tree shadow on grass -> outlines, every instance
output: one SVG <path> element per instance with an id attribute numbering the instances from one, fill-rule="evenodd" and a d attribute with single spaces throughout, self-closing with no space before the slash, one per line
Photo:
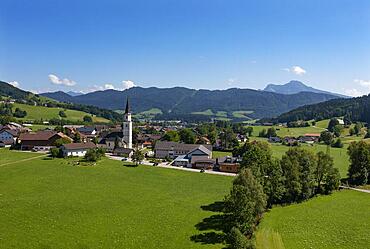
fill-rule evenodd
<path id="1" fill-rule="evenodd" d="M 202 221 L 195 225 L 196 229 L 202 233 L 193 235 L 190 238 L 190 240 L 196 243 L 207 244 L 225 244 L 227 240 L 226 232 L 230 230 L 230 219 L 227 214 L 223 213 L 224 207 L 224 202 L 217 201 L 211 204 L 202 206 L 200 207 L 205 211 L 216 212 L 218 214 L 214 214 L 209 217 L 203 219 Z"/>

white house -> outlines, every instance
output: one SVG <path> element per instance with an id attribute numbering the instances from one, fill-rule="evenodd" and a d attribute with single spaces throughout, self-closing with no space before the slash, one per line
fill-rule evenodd
<path id="1" fill-rule="evenodd" d="M 61 149 L 63 153 L 63 156 L 67 157 L 68 156 L 77 156 L 82 157 L 80 156 L 85 156 L 86 152 L 90 149 L 96 148 L 96 146 L 95 144 L 91 142 L 86 142 L 88 143 L 75 143 L 65 144 L 61 146 Z"/>
<path id="2" fill-rule="evenodd" d="M 13 141 L 13 144 L 14 142 L 18 136 L 18 132 L 14 130 L 10 130 L 4 129 L 0 131 L 0 141 Z"/>

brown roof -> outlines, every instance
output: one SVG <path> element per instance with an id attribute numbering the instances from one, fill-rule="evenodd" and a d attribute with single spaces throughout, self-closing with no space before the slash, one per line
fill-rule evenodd
<path id="1" fill-rule="evenodd" d="M 91 142 L 86 142 L 88 143 L 76 143 L 64 144 L 63 147 L 68 150 L 72 150 L 85 149 L 89 149 L 96 148 L 96 145 L 95 144 Z"/>
<path id="2" fill-rule="evenodd" d="M 41 140 L 48 140 L 55 135 L 59 135 L 60 137 L 64 137 L 54 131 L 38 131 L 40 132 L 32 133 L 22 133 L 19 138 L 21 141 L 36 140 L 40 141 Z"/>

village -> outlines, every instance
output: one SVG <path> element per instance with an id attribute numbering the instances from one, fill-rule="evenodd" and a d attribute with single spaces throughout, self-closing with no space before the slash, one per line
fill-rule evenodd
<path id="1" fill-rule="evenodd" d="M 213 144 L 207 136 L 201 136 L 196 139 L 196 143 L 188 143 L 172 141 L 165 138 L 172 132 L 184 128 L 182 123 L 173 123 L 166 126 L 146 123 L 139 125 L 134 125 L 128 99 L 127 98 L 126 107 L 123 114 L 124 118 L 122 125 L 65 125 L 51 129 L 41 130 L 34 132 L 27 126 L 13 122 L 0 127 L 0 147 L 9 147 L 16 150 L 48 153 L 55 148 L 59 149 L 60 157 L 84 157 L 89 150 L 102 149 L 109 158 L 129 162 L 135 151 L 140 151 L 144 157 L 139 163 L 157 166 L 175 167 L 185 169 L 193 169 L 203 172 L 222 172 L 236 174 L 239 170 L 242 159 L 239 155 L 232 155 L 232 146 L 242 144 L 248 140 L 248 136 L 254 128 L 248 127 L 245 132 L 233 133 L 229 139 L 229 144 L 216 138 Z M 260 136 L 267 137 L 269 143 L 273 144 L 280 143 L 287 146 L 297 146 L 301 143 L 311 144 L 319 142 L 320 133 L 309 133 L 295 137 L 290 136 L 280 137 L 276 135 L 276 131 L 269 128 L 260 132 Z M 268 123 L 264 124 L 257 124 L 268 127 L 272 125 Z M 342 120 L 338 120 L 338 124 L 344 124 Z M 279 124 L 282 126 L 287 124 Z"/>

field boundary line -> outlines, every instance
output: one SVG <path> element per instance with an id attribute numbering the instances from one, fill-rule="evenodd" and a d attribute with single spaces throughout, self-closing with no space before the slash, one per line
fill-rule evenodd
<path id="1" fill-rule="evenodd" d="M 42 155 L 41 155 L 29 158 L 23 159 L 16 161 L 6 163 L 2 164 L 0 164 L 0 168 L 1 167 L 17 163 L 21 162 L 28 161 L 39 158 L 47 156 L 44 154 Z"/>

